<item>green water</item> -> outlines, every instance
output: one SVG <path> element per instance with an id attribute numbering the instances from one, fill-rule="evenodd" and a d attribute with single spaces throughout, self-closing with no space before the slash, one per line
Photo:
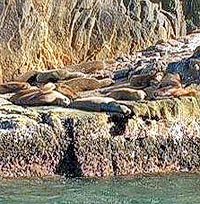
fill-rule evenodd
<path id="1" fill-rule="evenodd" d="M 125 178 L 121 179 L 103 180 L 82 180 L 78 179 L 60 180 L 57 179 L 51 180 L 0 180 L 0 203 L 7 204 L 11 203 L 12 204 L 50 203 L 54 204 L 75 203 L 79 204 L 80 203 L 103 203 L 122 204 L 126 203 L 141 204 L 200 204 L 200 175 L 171 175 L 173 176 L 157 177 L 141 177 L 130 179 Z"/>

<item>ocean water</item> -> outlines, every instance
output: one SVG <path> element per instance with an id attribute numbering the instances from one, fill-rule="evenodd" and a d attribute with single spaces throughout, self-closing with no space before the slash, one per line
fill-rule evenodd
<path id="1" fill-rule="evenodd" d="M 42 180 L 38 179 L 28 180 L 8 180 L 0 179 L 0 204 L 39 204 L 43 203 L 62 204 L 77 204 L 81 203 L 90 204 L 90 203 L 99 204 L 109 203 L 116 204 L 124 204 L 128 203 L 137 204 L 200 204 L 200 175 L 192 174 L 186 174 L 182 175 L 154 176 L 148 177 L 126 178 L 122 178 L 102 180 L 71 179 L 46 179 Z"/>

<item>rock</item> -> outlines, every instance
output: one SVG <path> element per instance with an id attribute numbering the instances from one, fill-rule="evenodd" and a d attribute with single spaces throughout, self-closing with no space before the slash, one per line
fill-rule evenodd
<path id="1" fill-rule="evenodd" d="M 200 46 L 197 46 L 199 47 L 195 47 L 197 48 L 195 49 L 193 54 L 193 58 L 200 58 Z"/>
<path id="2" fill-rule="evenodd" d="M 107 97 L 109 97 L 113 98 L 117 100 L 130 100 L 137 101 L 144 100 L 146 96 L 146 93 L 145 92 L 141 90 L 137 90 L 129 88 L 120 88 L 122 89 L 118 89 L 114 90 L 107 94 Z"/>
<path id="3" fill-rule="evenodd" d="M 80 64 L 78 64 L 67 66 L 65 68 L 70 71 L 73 72 L 81 72 L 85 74 L 93 74 L 98 71 L 104 70 L 105 69 L 105 65 L 104 61 L 91 61 L 87 62 L 84 62 Z"/>
<path id="4" fill-rule="evenodd" d="M 106 112 L 113 113 L 111 112 L 121 113 L 126 115 L 130 115 L 131 113 L 130 109 L 123 105 L 118 104 L 113 98 L 105 97 L 90 97 L 86 98 L 78 99 L 71 103 L 69 107 L 72 108 L 89 111 L 102 112 Z"/>

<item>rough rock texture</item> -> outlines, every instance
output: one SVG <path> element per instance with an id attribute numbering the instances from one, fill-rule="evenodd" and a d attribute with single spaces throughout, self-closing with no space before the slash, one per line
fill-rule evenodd
<path id="1" fill-rule="evenodd" d="M 1 0 L 0 5 L 0 70 L 3 77 L 4 81 L 13 79 L 13 77 L 29 70 L 39 70 L 58 67 L 71 63 L 77 63 L 92 59 L 101 59 L 103 60 L 119 56 L 123 54 L 130 54 L 139 49 L 147 47 L 160 40 L 165 40 L 171 38 L 177 38 L 186 34 L 186 24 L 183 12 L 183 2 L 179 0 L 164 0 L 160 1 L 144 0 L 126 0 L 122 1 L 110 0 L 105 0 L 101 1 L 95 0 L 60 0 L 42 1 L 34 0 L 30 1 L 26 0 L 20 1 Z"/>
<path id="2" fill-rule="evenodd" d="M 1 96 L 0 117 L 0 176 L 6 177 L 37 176 L 64 175 L 68 176 L 101 177 L 117 175 L 132 175 L 144 173 L 152 173 L 178 171 L 192 171 L 199 170 L 200 164 L 200 156 L 199 152 L 200 142 L 200 134 L 199 130 L 200 124 L 198 119 L 200 114 L 199 110 L 200 98 L 193 98 L 187 97 L 180 99 L 173 99 L 140 103 L 135 102 L 127 104 L 135 113 L 133 117 L 128 119 L 122 115 L 88 112 L 56 107 L 46 107 L 24 108 L 10 104 L 6 99 Z"/>
<path id="3" fill-rule="evenodd" d="M 193 0 L 189 1 L 187 0 L 182 1 L 184 2 L 184 13 L 186 17 L 186 19 L 188 31 L 194 30 L 199 28 L 200 26 L 200 1 L 198 0 Z"/>

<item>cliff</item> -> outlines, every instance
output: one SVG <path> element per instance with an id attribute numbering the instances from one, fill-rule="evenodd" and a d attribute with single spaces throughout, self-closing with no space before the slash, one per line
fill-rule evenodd
<path id="1" fill-rule="evenodd" d="M 168 0 L 128 0 L 124 1 L 108 0 L 104 1 L 90 0 L 77 0 L 73 1 L 69 0 L 55 0 L 47 1 L 43 0 L 39 1 L 35 0 L 31 1 L 10 1 L 4 0 L 0 2 L 0 63 L 1 79 L 8 81 L 28 70 L 39 70 L 62 67 L 68 64 L 95 59 L 105 60 L 117 57 L 123 55 L 128 55 L 133 53 L 139 49 L 145 48 L 161 40 L 164 41 L 170 38 L 178 38 L 186 34 L 186 17 L 190 30 L 199 24 L 199 5 L 198 0 L 194 1 Z"/>

